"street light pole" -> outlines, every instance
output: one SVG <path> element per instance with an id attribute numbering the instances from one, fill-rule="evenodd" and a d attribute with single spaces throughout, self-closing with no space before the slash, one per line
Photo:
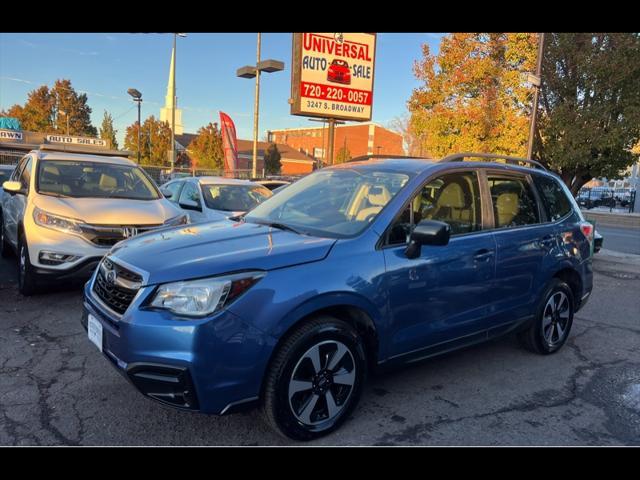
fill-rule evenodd
<path id="1" fill-rule="evenodd" d="M 257 67 L 256 71 L 255 84 L 254 118 L 253 134 L 252 175 L 253 179 L 257 177 L 257 149 L 258 135 L 259 113 L 260 76 L 260 71 Z M 261 33 L 257 33 L 257 42 L 256 65 L 260 64 L 261 48 Z"/>
<path id="2" fill-rule="evenodd" d="M 537 60 L 536 73 L 534 78 L 530 77 L 530 78 L 534 83 L 535 88 L 533 101 L 529 135 L 528 143 L 527 158 L 531 159 L 533 150 L 533 145 L 536 119 L 539 97 L 539 93 L 541 86 L 541 73 L 544 44 L 544 33 L 540 33 L 539 38 L 538 55 Z"/>
<path id="3" fill-rule="evenodd" d="M 137 89 L 132 88 L 128 89 L 128 94 L 132 96 L 133 100 L 137 103 L 138 113 L 138 121 L 137 148 L 138 152 L 137 159 L 137 163 L 140 164 L 141 158 L 141 127 L 142 129 L 141 120 L 141 104 L 142 100 L 141 93 Z"/>
<path id="4" fill-rule="evenodd" d="M 172 174 L 174 170 L 175 158 L 175 112 L 177 105 L 176 80 L 175 82 L 176 59 L 177 55 L 176 49 L 176 45 L 177 33 L 174 33 L 173 44 L 173 56 L 174 56 L 172 64 L 173 68 L 172 75 L 172 88 L 173 94 L 172 115 L 171 138 L 171 167 L 170 171 Z"/>

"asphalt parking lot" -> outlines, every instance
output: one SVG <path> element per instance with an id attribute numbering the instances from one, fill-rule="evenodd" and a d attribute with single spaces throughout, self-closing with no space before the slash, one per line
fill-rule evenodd
<path id="1" fill-rule="evenodd" d="M 568 344 L 556 355 L 544 357 L 525 352 L 512 336 L 427 361 L 411 367 L 371 378 L 359 407 L 342 429 L 314 443 L 318 445 L 640 445 L 640 259 L 621 255 L 596 254 L 594 294 L 585 308 L 577 314 Z M 0 260 L 0 445 L 284 445 L 293 443 L 270 431 L 255 412 L 219 417 L 174 411 L 142 398 L 109 364 L 88 340 L 79 322 L 82 298 L 79 288 L 61 289 L 26 299 L 17 293 L 13 261 Z"/>

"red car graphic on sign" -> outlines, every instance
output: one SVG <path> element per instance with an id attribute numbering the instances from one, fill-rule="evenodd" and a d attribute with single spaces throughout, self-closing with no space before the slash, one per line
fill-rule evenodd
<path id="1" fill-rule="evenodd" d="M 348 63 L 346 61 L 338 59 L 334 59 L 329 66 L 327 74 L 327 81 L 337 83 L 349 85 L 351 82 L 351 75 Z"/>

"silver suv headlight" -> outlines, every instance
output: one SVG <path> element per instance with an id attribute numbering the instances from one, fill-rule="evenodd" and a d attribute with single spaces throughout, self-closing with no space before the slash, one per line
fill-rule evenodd
<path id="1" fill-rule="evenodd" d="M 254 271 L 230 275 L 187 281 L 169 283 L 159 286 L 150 305 L 152 307 L 168 310 L 179 315 L 198 317 L 202 317 L 220 310 L 249 289 L 264 276 L 266 272 Z"/>
<path id="2" fill-rule="evenodd" d="M 52 214 L 45 211 L 35 206 L 33 213 L 33 217 L 36 224 L 48 228 L 68 233 L 82 233 L 82 230 L 79 225 L 84 222 L 78 220 Z"/>

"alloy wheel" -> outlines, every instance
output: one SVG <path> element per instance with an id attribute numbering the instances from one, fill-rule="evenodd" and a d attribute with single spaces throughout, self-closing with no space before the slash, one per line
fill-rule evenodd
<path id="1" fill-rule="evenodd" d="M 542 329 L 545 342 L 550 346 L 554 346 L 563 341 L 566 334 L 571 311 L 569 300 L 566 294 L 559 290 L 550 297 L 545 306 L 543 313 Z"/>
<path id="2" fill-rule="evenodd" d="M 353 391 L 356 380 L 356 365 L 353 354 L 345 344 L 334 340 L 329 340 L 318 343 L 307 350 L 297 363 L 291 376 L 288 389 L 289 405 L 296 419 L 306 425 L 312 426 L 333 420 L 339 416 L 346 406 Z"/>

